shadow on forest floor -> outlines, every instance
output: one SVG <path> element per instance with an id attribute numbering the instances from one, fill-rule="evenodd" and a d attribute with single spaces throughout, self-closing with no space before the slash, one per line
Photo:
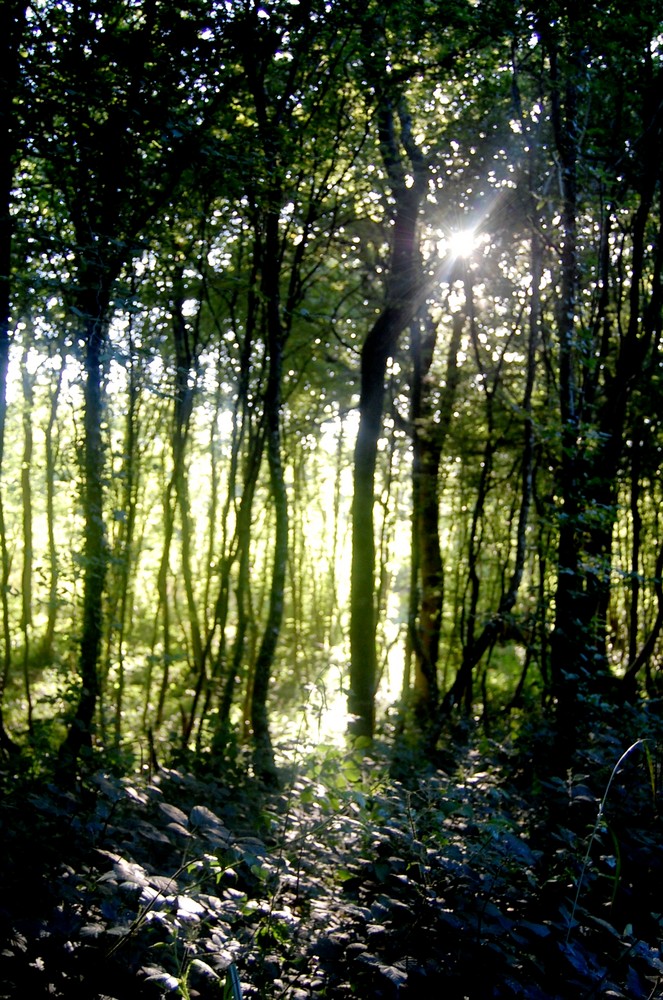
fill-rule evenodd
<path id="1" fill-rule="evenodd" d="M 286 766 L 283 791 L 266 793 L 248 780 L 228 782 L 172 769 L 124 778 L 97 771 L 75 794 L 33 779 L 3 777 L 0 921 L 0 998 L 233 997 L 227 969 L 237 969 L 245 998 L 471 998 L 653 998 L 662 995 L 663 955 L 660 950 L 663 876 L 660 805 L 653 754 L 632 754 L 617 774 L 599 822 L 597 816 L 607 777 L 623 749 L 606 735 L 586 752 L 576 773 L 561 777 L 533 775 L 531 759 L 497 744 L 469 744 L 459 751 L 453 771 L 427 770 L 391 777 L 389 755 L 358 756 L 324 747 Z"/>

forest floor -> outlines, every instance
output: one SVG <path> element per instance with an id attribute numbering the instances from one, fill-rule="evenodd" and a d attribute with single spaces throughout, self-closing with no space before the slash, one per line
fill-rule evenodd
<path id="1" fill-rule="evenodd" d="M 52 998 L 212 997 L 277 998 L 526 998 L 530 1000 L 612 997 L 645 1000 L 663 996 L 663 861 L 660 798 L 661 743 L 636 741 L 630 753 L 622 735 L 606 728 L 589 742 L 574 771 L 558 777 L 534 766 L 535 753 L 472 732 L 447 755 L 446 767 L 416 769 L 410 756 L 375 747 L 369 755 L 333 748 L 281 748 L 282 789 L 266 792 L 239 767 L 223 778 L 178 766 L 123 776 L 97 769 L 73 791 L 63 791 L 42 775 L 2 773 L 0 884 L 0 998 Z"/>

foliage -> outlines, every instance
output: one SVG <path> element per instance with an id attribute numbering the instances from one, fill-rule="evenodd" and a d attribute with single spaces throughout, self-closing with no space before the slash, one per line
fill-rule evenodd
<path id="1" fill-rule="evenodd" d="M 497 743 L 468 730 L 448 758 L 449 770 L 421 768 L 416 750 L 403 747 L 396 762 L 384 746 L 371 752 L 289 744 L 278 748 L 284 791 L 267 793 L 244 775 L 244 766 L 216 775 L 166 768 L 125 776 L 97 770 L 74 791 L 62 792 L 44 776 L 3 774 L 3 948 L 0 964 L 0 995 L 87 997 L 230 996 L 239 979 L 244 997 L 334 998 L 411 996 L 561 998 L 610 996 L 641 1000 L 655 995 L 663 980 L 660 899 L 660 724 L 642 714 L 628 720 L 642 732 L 650 753 L 621 754 L 624 720 L 599 728 L 566 777 L 555 774 L 549 758 L 539 754 L 526 729 Z"/>

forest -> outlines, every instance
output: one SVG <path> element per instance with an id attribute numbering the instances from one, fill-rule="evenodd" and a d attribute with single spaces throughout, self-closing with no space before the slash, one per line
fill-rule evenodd
<path id="1" fill-rule="evenodd" d="M 341 1000 L 378 998 L 655 1000 L 663 996 L 663 712 L 663 0 L 3 0 L 0 16 L 0 997 Z"/>

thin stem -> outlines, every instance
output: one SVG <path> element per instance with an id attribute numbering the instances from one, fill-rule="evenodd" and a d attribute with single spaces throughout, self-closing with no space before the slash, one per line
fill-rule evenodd
<path id="1" fill-rule="evenodd" d="M 615 765 L 609 779 L 603 796 L 600 803 L 594 827 L 589 840 L 580 876 L 577 885 L 574 901 L 567 928 L 566 942 L 568 945 L 572 926 L 577 908 L 582 885 L 589 862 L 593 843 L 598 833 L 608 795 L 613 781 L 622 764 L 635 749 L 646 744 L 647 740 L 640 738 L 631 745 L 621 756 Z"/>

